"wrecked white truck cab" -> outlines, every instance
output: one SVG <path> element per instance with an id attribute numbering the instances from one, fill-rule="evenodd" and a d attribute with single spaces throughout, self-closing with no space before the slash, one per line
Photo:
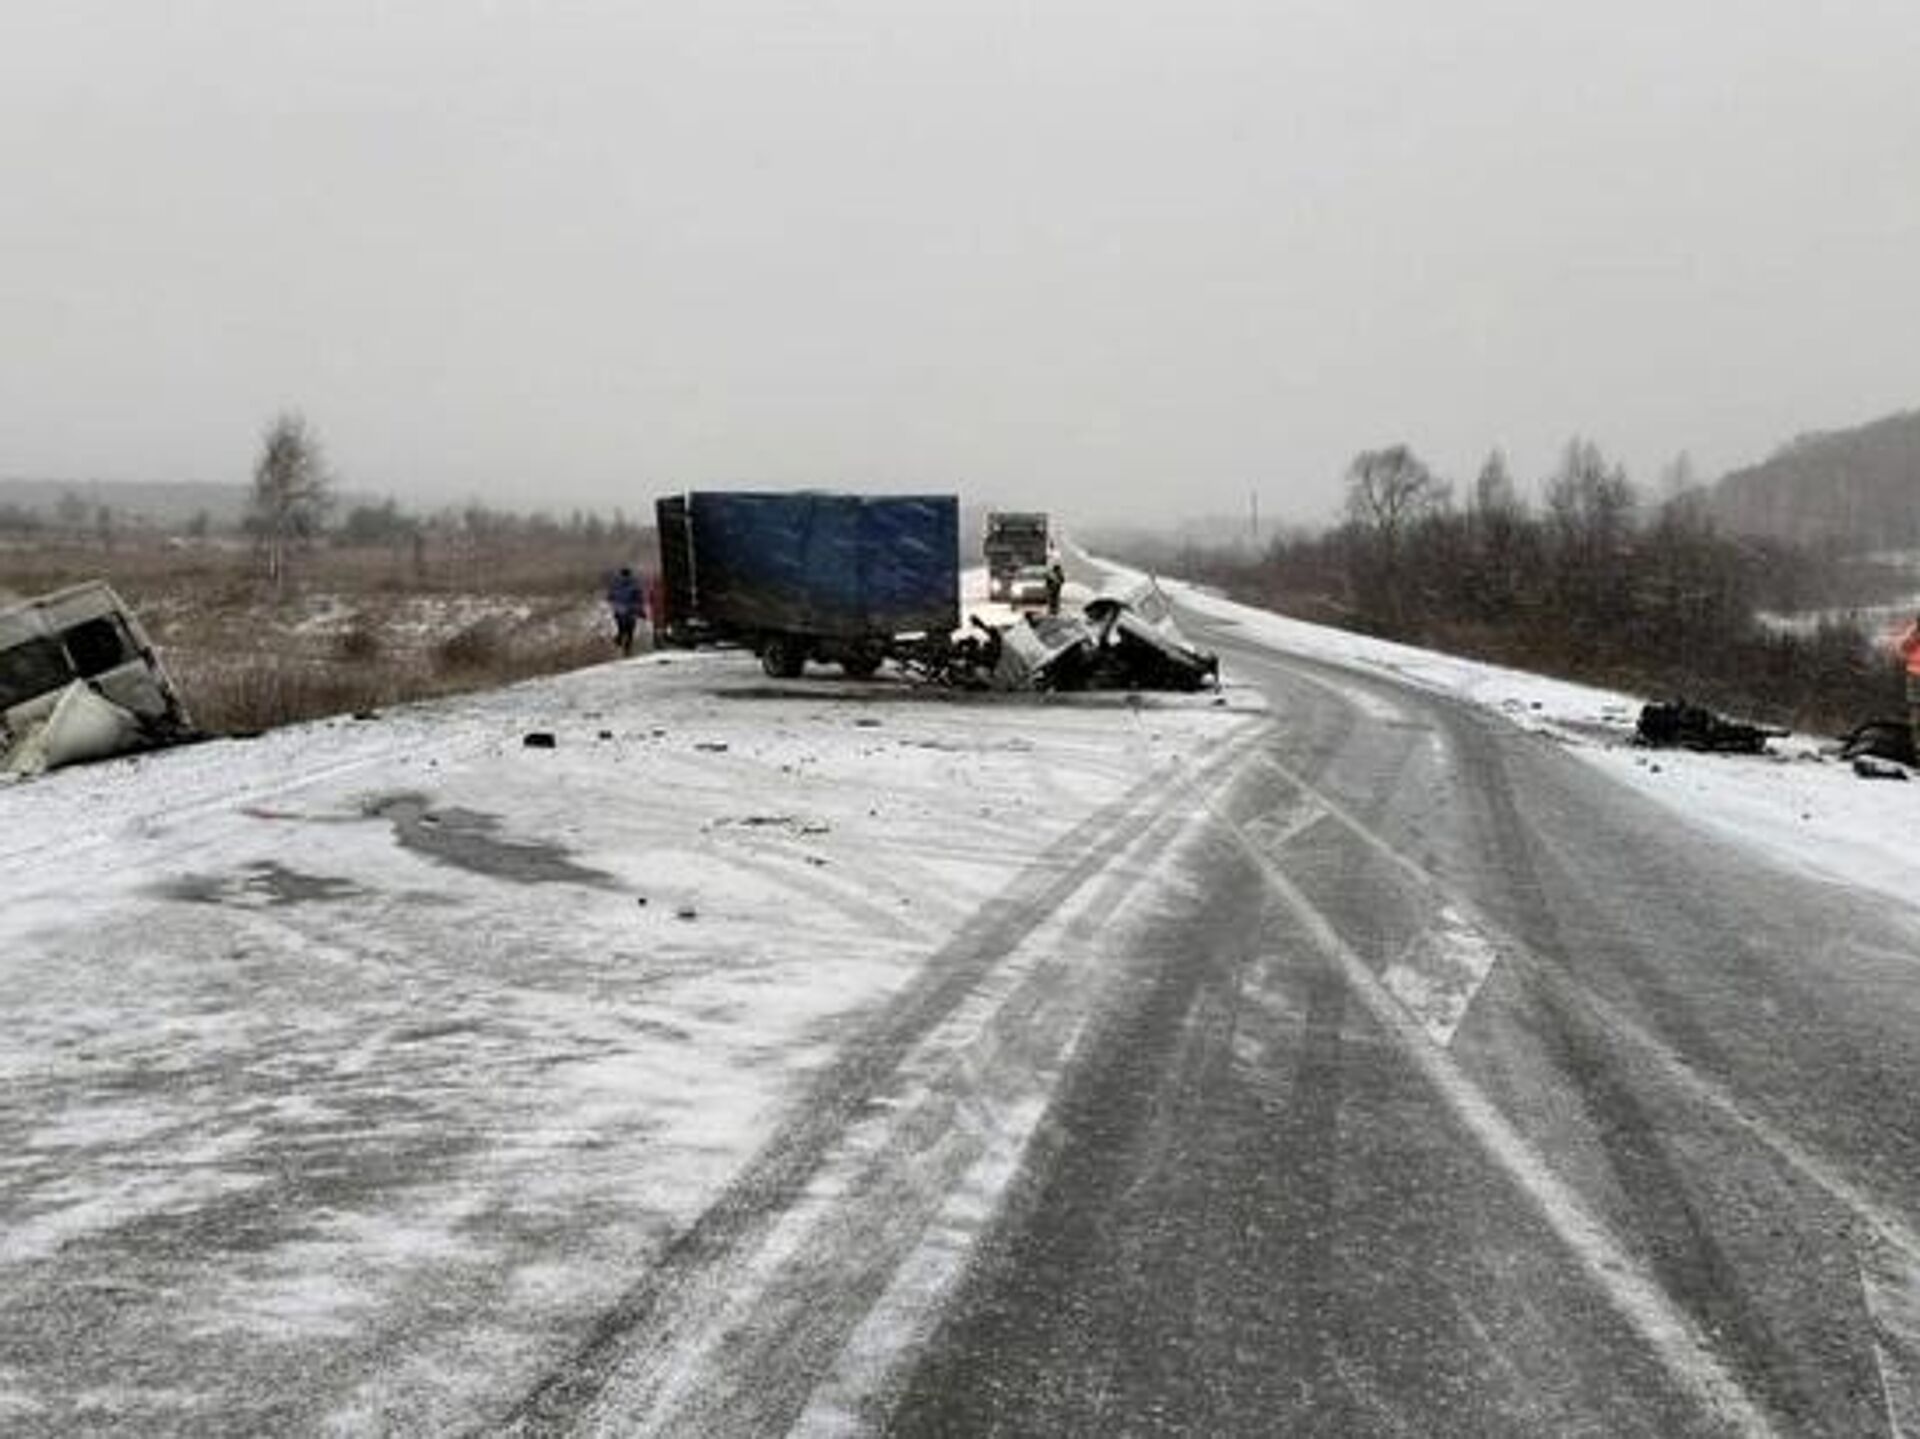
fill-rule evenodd
<path id="1" fill-rule="evenodd" d="M 0 606 L 0 772 L 16 777 L 182 739 L 193 732 L 185 705 L 134 615 L 106 583 L 93 580 L 19 603 Z"/>

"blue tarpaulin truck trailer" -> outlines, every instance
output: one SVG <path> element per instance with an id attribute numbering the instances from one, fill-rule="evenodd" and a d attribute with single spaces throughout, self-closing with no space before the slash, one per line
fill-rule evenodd
<path id="1" fill-rule="evenodd" d="M 849 675 L 870 675 L 884 659 L 941 656 L 960 623 L 958 505 L 954 496 L 874 496 L 816 492 L 697 491 L 657 501 L 664 615 L 656 621 L 663 638 L 672 644 L 735 643 L 754 649 L 769 675 L 791 679 L 811 660 L 839 663 Z"/>

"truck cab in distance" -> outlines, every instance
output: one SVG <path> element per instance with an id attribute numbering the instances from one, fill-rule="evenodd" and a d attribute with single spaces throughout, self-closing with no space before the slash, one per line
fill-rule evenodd
<path id="1" fill-rule="evenodd" d="M 988 573 L 988 598 L 1014 604 L 1045 600 L 1044 572 L 1050 560 L 1049 525 L 1045 512 L 989 512 L 982 545 Z M 1037 582 L 1040 591 L 1036 594 L 1024 592 L 1031 591 Z"/>

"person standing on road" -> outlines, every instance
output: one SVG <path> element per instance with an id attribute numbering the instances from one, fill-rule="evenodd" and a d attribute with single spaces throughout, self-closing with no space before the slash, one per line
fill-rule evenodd
<path id="1" fill-rule="evenodd" d="M 1046 602 L 1048 615 L 1055 615 L 1059 613 L 1062 592 L 1064 587 L 1064 572 L 1060 562 L 1056 561 L 1048 566 L 1046 573 Z"/>
<path id="2" fill-rule="evenodd" d="M 1920 615 L 1917 615 L 1896 643 L 1905 665 L 1905 690 L 1909 716 L 1910 734 L 1916 761 L 1920 763 Z"/>
<path id="3" fill-rule="evenodd" d="M 643 587 L 630 566 L 622 566 L 609 584 L 607 598 L 614 620 L 616 643 L 624 655 L 631 655 L 637 622 L 644 612 Z"/>

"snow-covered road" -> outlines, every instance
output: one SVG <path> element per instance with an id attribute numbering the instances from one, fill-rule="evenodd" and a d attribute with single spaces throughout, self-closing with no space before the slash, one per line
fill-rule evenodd
<path id="1" fill-rule="evenodd" d="M 1126 1417 L 1146 1428 L 1403 1421 L 1435 1433 L 1528 1432 L 1606 1414 L 1627 1433 L 1768 1426 L 1781 1413 L 1872 1425 L 1920 1396 L 1920 1220 L 1898 1175 L 1920 1142 L 1896 1093 L 1912 1067 L 1911 785 L 1863 783 L 1798 739 L 1775 760 L 1650 754 L 1626 746 L 1635 700 L 1316 628 L 1178 589 L 1183 615 L 1227 656 L 1224 696 L 1032 698 L 932 693 L 899 682 L 768 681 L 745 655 L 656 656 L 478 696 L 67 771 L 0 792 L 0 1429 L 10 1433 L 806 1432 Z"/>
<path id="2" fill-rule="evenodd" d="M 1143 795 L 1259 718 L 1208 698 L 1127 704 L 1121 696 L 1049 703 L 927 695 L 899 683 L 769 685 L 749 656 L 703 655 L 637 660 L 487 695 L 100 765 L 0 792 L 0 1014 L 0 1427 L 19 1433 L 445 1429 L 496 1418 L 539 1381 L 723 1191 L 880 1008 L 897 999 L 996 893 L 1070 866 L 1075 826 Z M 552 750 L 523 746 L 534 730 L 555 736 Z"/>

